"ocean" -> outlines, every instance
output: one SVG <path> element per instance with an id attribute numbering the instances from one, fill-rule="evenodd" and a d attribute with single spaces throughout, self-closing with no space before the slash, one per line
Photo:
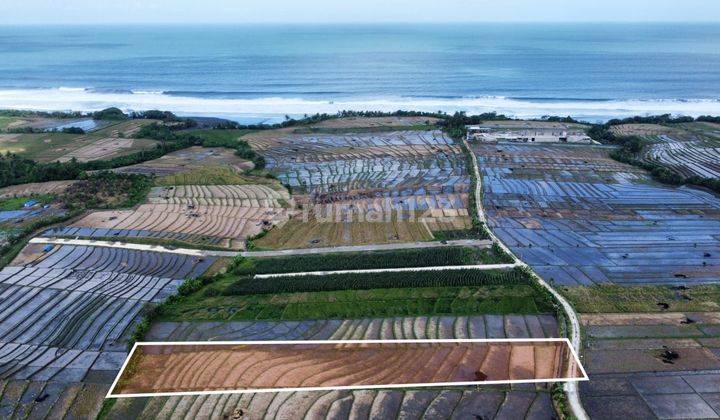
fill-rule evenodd
<path id="1" fill-rule="evenodd" d="M 318 25 L 118 26 L 0 26 L 0 108 L 91 111 L 114 105 L 127 110 L 162 109 L 182 114 L 226 117 L 244 122 L 277 121 L 285 117 L 347 109 L 391 111 L 399 109 L 481 112 L 496 111 L 519 117 L 541 117 L 545 115 L 568 115 L 591 121 L 634 115 L 666 113 L 693 115 L 720 114 L 720 24 L 475 24 Z"/>

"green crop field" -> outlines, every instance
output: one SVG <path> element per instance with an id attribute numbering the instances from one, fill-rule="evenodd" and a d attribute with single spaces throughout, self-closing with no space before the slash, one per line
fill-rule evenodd
<path id="1" fill-rule="evenodd" d="M 282 273 L 312 271 L 350 270 L 384 268 L 444 266 L 511 263 L 512 259 L 497 248 L 488 248 L 484 249 L 470 247 L 451 246 L 445 247 L 383 251 L 300 255 L 268 258 L 258 258 L 246 259 L 241 266 L 246 272 L 267 273 Z"/>
<path id="2" fill-rule="evenodd" d="M 404 287 L 412 288 L 417 287 L 449 287 L 529 284 L 529 279 L 526 273 L 520 269 L 511 270 L 454 270 L 387 273 L 365 273 L 335 274 L 320 276 L 298 276 L 263 279 L 248 276 L 240 277 L 223 290 L 224 295 L 267 294 L 289 292 L 308 292 L 342 290 L 361 290 Z"/>
<path id="3" fill-rule="evenodd" d="M 680 312 L 720 311 L 720 285 L 703 285 L 683 287 L 663 286 L 630 286 L 608 285 L 596 285 L 592 286 L 561 287 L 561 292 L 569 299 L 577 311 L 583 313 L 661 312 L 661 311 Z M 669 305 L 666 309 L 664 304 Z"/>
<path id="4" fill-rule="evenodd" d="M 168 321 L 206 321 L 261 320 L 341 319 L 374 317 L 493 314 L 523 314 L 552 313 L 552 308 L 530 285 L 513 285 L 468 287 L 404 288 L 361 290 L 349 290 L 313 293 L 291 293 L 239 296 L 219 296 L 221 285 L 214 284 L 206 287 L 195 294 L 185 297 L 165 306 L 160 319 Z"/>

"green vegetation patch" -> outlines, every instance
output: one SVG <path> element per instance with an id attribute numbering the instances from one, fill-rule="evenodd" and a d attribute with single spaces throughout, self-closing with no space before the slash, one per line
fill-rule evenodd
<path id="1" fill-rule="evenodd" d="M 203 147 L 219 147 L 236 148 L 241 142 L 240 138 L 249 133 L 253 132 L 253 130 L 239 129 L 192 129 L 190 130 L 184 131 L 184 133 L 201 138 Z"/>
<path id="2" fill-rule="evenodd" d="M 20 210 L 24 208 L 24 204 L 30 201 L 34 201 L 42 205 L 48 204 L 54 201 L 54 196 L 50 194 L 38 194 L 36 195 L 27 196 L 21 197 L 13 197 L 0 200 L 0 211 L 7 211 Z"/>
<path id="3" fill-rule="evenodd" d="M 271 177 L 251 175 L 240 173 L 230 167 L 224 166 L 206 166 L 188 172 L 180 173 L 159 177 L 155 179 L 155 185 L 160 186 L 199 185 L 264 185 L 275 184 L 277 190 L 282 188 L 279 182 Z"/>
<path id="4" fill-rule="evenodd" d="M 341 290 L 366 290 L 370 289 L 406 287 L 410 288 L 421 287 L 450 287 L 529 284 L 529 276 L 521 268 L 511 270 L 451 270 L 435 271 L 363 273 L 337 274 L 318 276 L 309 275 L 305 276 L 293 276 L 263 279 L 248 276 L 239 278 L 222 291 L 224 295 L 266 294 L 292 292 L 311 292 Z"/>
<path id="5" fill-rule="evenodd" d="M 585 313 L 599 313 L 670 312 L 693 312 L 716 311 L 720 310 L 720 285 L 676 286 L 630 286 L 608 285 L 595 285 L 591 286 L 561 287 L 561 292 L 570 300 L 578 312 Z"/>
<path id="6" fill-rule="evenodd" d="M 243 296 L 218 296 L 224 281 L 206 287 L 193 295 L 180 298 L 164 306 L 158 319 L 168 321 L 206 321 L 261 320 L 342 319 L 373 317 L 492 314 L 531 314 L 552 312 L 552 307 L 529 285 L 478 286 L 474 287 L 397 288 L 387 289 L 351 290 L 311 293 L 291 293 Z"/>
<path id="7" fill-rule="evenodd" d="M 247 272 L 266 273 L 283 273 L 311 271 L 351 270 L 385 268 L 421 267 L 511 263 L 513 259 L 496 247 L 482 249 L 473 247 L 449 246 L 443 247 L 379 251 L 321 254 L 313 254 L 265 258 L 249 258 L 242 266 Z"/>

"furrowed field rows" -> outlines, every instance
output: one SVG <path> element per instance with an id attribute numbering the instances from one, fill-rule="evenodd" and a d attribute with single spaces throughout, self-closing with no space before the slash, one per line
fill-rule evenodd
<path id="1" fill-rule="evenodd" d="M 277 130 L 252 134 L 245 137 L 252 146 L 265 156 L 269 167 L 282 182 L 292 188 L 294 200 L 309 210 L 311 222 L 293 219 L 281 229 L 275 229 L 255 244 L 261 247 L 277 248 L 343 245 L 432 239 L 437 231 L 463 231 L 471 227 L 471 220 L 467 211 L 470 180 L 461 149 L 439 130 L 368 132 L 357 129 L 357 133 L 335 134 L 299 134 L 291 130 Z M 329 219 L 329 215 L 343 220 Z"/>
<path id="2" fill-rule="evenodd" d="M 192 244 L 216 246 L 234 249 L 242 249 L 246 238 L 253 236 L 274 225 L 286 221 L 289 216 L 286 206 L 291 203 L 290 194 L 280 188 L 274 189 L 265 185 L 182 185 L 178 186 L 155 187 L 151 190 L 147 204 L 142 204 L 131 210 L 99 211 L 93 212 L 68 226 L 50 230 L 45 234 L 53 236 L 120 237 L 152 238 L 168 240 L 176 240 Z"/>
<path id="3" fill-rule="evenodd" d="M 116 403 L 108 418 L 118 419 L 133 416 L 140 418 L 218 417 L 242 412 L 257 418 L 295 418 L 299 413 L 307 418 L 419 418 L 425 415 L 459 419 L 477 416 L 488 418 L 551 418 L 554 412 L 547 384 L 506 387 L 484 387 L 480 390 L 420 390 L 277 393 L 235 395 L 164 397 L 123 399 Z M 558 336 L 556 320 L 551 315 L 505 316 L 487 315 L 467 317 L 429 317 L 349 320 L 325 320 L 290 322 L 169 323 L 163 322 L 155 324 L 148 335 L 147 340 L 162 341 L 336 339 L 450 338 L 537 338 Z"/>
<path id="4" fill-rule="evenodd" d="M 565 341 L 552 342 L 454 343 L 413 344 L 409 343 L 321 344 L 241 344 L 155 344 L 139 346 L 133 351 L 130 361 L 135 370 L 123 372 L 113 394 L 127 394 L 169 392 L 223 391 L 268 388 L 278 391 L 289 388 L 422 384 L 453 382 L 519 380 L 547 380 L 583 377 Z"/>
<path id="5" fill-rule="evenodd" d="M 194 206 L 206 206 L 204 205 L 239 207 L 283 207 L 290 199 L 290 195 L 285 191 L 277 191 L 267 186 L 259 185 L 182 185 L 167 187 L 153 187 L 148 198 L 149 202 L 153 204 L 182 204 Z"/>
<path id="6" fill-rule="evenodd" d="M 497 387 L 486 387 L 479 391 L 473 390 L 376 390 L 253 394 L 236 394 L 122 399 L 116 403 L 107 419 L 137 418 L 142 419 L 208 418 L 227 418 L 251 413 L 253 419 L 291 419 L 300 416 L 311 419 L 386 418 L 416 419 L 425 417 L 458 419 L 477 418 L 489 419 L 526 418 L 552 418 L 554 414 L 550 395 L 546 390 L 535 391 L 530 387 L 516 386 L 512 391 Z"/>
<path id="7" fill-rule="evenodd" d="M 386 339 L 503 338 L 533 338 L 556 337 L 558 333 L 556 320 L 550 315 L 481 315 L 479 316 L 447 316 L 379 318 L 344 320 L 270 321 L 194 322 L 161 322 L 155 323 L 146 337 L 147 341 L 204 341 L 301 340 Z"/>
<path id="8" fill-rule="evenodd" d="M 5 386 L 0 411 L 6 419 L 13 413 L 55 412 L 58 417 L 70 412 L 82 418 L 93 417 L 99 409 L 105 392 L 125 358 L 129 336 L 140 319 L 141 311 L 146 304 L 159 301 L 174 293 L 185 278 L 199 276 L 214 262 L 214 258 L 196 258 L 172 254 L 130 251 L 122 249 L 78 246 L 51 246 L 32 244 L 26 247 L 14 261 L 0 272 L 0 378 Z"/>
<path id="9" fill-rule="evenodd" d="M 639 136 L 651 143 L 642 150 L 641 158 L 648 163 L 659 164 L 684 177 L 697 176 L 707 178 L 720 178 L 720 132 L 715 124 L 700 122 L 666 125 L 644 124 L 626 124 L 612 127 L 614 134 L 629 136 Z"/>
<path id="10" fill-rule="evenodd" d="M 643 158 L 650 162 L 658 163 L 686 177 L 695 176 L 710 178 L 720 178 L 720 141 L 709 142 L 697 139 L 684 141 L 665 135 L 649 138 L 655 142 L 643 152 Z"/>
<path id="11" fill-rule="evenodd" d="M 697 189 L 669 187 L 653 182 L 643 171 L 609 159 L 609 148 L 593 147 L 514 145 L 474 145 L 483 174 L 484 200 L 490 225 L 498 236 L 543 277 L 562 285 L 590 284 L 608 282 L 623 284 L 696 284 L 717 282 L 720 277 L 720 200 L 712 194 Z"/>

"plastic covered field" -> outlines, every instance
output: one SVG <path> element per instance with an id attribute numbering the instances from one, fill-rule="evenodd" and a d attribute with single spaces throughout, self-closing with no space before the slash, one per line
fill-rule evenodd
<path id="1" fill-rule="evenodd" d="M 581 318 L 587 337 L 584 362 L 592 381 L 580 384 L 581 397 L 588 414 L 594 418 L 615 418 L 629 415 L 633 418 L 717 418 L 720 413 L 720 313 L 706 312 L 705 313 L 583 314 Z"/>
<path id="2" fill-rule="evenodd" d="M 284 184 L 290 186 L 295 201 L 311 212 L 311 218 L 325 214 L 338 214 L 342 216 L 339 220 L 326 220 L 304 229 L 295 226 L 306 222 L 288 224 L 292 228 L 272 230 L 267 238 L 258 242 L 259 246 L 275 248 L 363 244 L 363 237 L 369 237 L 374 243 L 433 239 L 433 232 L 448 230 L 463 230 L 470 227 L 470 218 L 467 210 L 470 181 L 462 152 L 459 147 L 437 130 L 366 132 L 359 128 L 357 133 L 331 134 L 314 133 L 301 135 L 291 130 L 277 130 L 252 134 L 245 137 L 267 160 L 268 166 Z M 407 226 L 396 226 L 391 229 L 374 228 L 375 220 L 387 220 Z"/>
<path id="3" fill-rule="evenodd" d="M 214 262 L 212 258 L 201 259 L 173 254 L 131 251 L 109 248 L 54 246 L 31 244 L 26 247 L 12 263 L 0 272 L 0 385 L 5 385 L 0 416 L 9 419 L 12 413 L 32 412 L 31 418 L 39 418 L 54 412 L 61 417 L 67 412 L 79 418 L 91 418 L 99 411 L 104 395 L 126 356 L 128 341 L 140 319 L 142 309 L 146 304 L 159 301 L 174 293 L 185 278 L 200 275 Z"/>
<path id="4" fill-rule="evenodd" d="M 483 177 L 484 202 L 489 224 L 493 231 L 525 261 L 547 280 L 563 285 L 590 284 L 608 282 L 623 284 L 685 284 L 716 283 L 720 278 L 720 199 L 704 191 L 687 187 L 677 188 L 653 182 L 642 170 L 612 160 L 608 155 L 610 149 L 603 147 L 516 145 L 473 145 Z"/>

